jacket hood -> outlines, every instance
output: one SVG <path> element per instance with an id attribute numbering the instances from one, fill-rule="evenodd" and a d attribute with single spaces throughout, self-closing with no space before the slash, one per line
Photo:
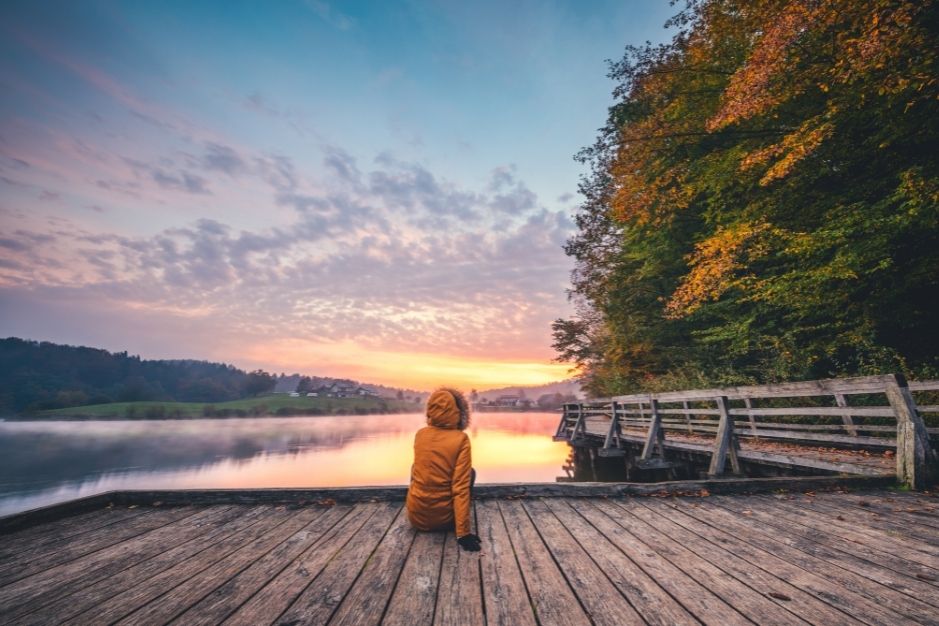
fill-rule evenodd
<path id="1" fill-rule="evenodd" d="M 469 424 L 470 420 L 469 405 L 462 393 L 454 389 L 448 388 L 440 388 L 433 392 L 428 400 L 426 408 L 427 422 L 431 425 L 439 428 L 464 430 Z"/>

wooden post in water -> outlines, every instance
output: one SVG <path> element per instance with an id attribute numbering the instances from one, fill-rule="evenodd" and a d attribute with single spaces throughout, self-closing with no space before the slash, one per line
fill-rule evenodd
<path id="1" fill-rule="evenodd" d="M 916 404 L 903 375 L 892 375 L 885 388 L 886 395 L 896 417 L 897 423 L 897 451 L 896 455 L 897 469 L 897 480 L 913 489 L 922 490 L 937 480 L 937 453 L 931 448 L 926 427 L 916 408 Z"/>
<path id="2" fill-rule="evenodd" d="M 727 457 L 730 457 L 733 474 L 740 474 L 740 465 L 737 452 L 738 448 L 737 438 L 734 432 L 734 421 L 728 410 L 728 399 L 724 396 L 714 397 L 719 413 L 719 423 L 708 474 L 712 476 L 719 476 L 724 473 Z"/>

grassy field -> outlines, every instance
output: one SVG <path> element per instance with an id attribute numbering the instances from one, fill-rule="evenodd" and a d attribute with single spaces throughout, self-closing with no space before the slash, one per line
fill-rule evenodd
<path id="1" fill-rule="evenodd" d="M 269 395 L 261 397 L 218 403 L 170 402 L 148 401 L 112 403 L 65 408 L 40 412 L 35 417 L 44 418 L 129 419 L 191 418 L 208 417 L 240 417 L 274 415 L 326 415 L 419 412 L 423 407 L 414 403 L 391 399 L 361 398 L 329 398 L 291 397 L 284 395 Z"/>

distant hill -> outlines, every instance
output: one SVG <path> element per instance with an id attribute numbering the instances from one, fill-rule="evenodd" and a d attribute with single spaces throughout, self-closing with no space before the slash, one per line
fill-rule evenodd
<path id="1" fill-rule="evenodd" d="M 126 352 L 113 353 L 102 349 L 57 344 L 10 337 L 0 341 L 0 415 L 33 412 L 78 406 L 122 402 L 152 401 L 218 403 L 250 398 L 273 390 L 280 376 L 260 370 L 248 372 L 225 363 L 191 360 L 146 360 Z M 423 399 L 427 394 L 410 390 L 403 390 L 342 379 L 313 377 L 318 386 L 341 382 L 363 386 L 386 398 Z"/>
<path id="2" fill-rule="evenodd" d="M 515 386 L 498 388 L 478 391 L 479 399 L 484 400 L 495 401 L 499 396 L 508 395 L 523 395 L 529 399 L 535 401 L 541 396 L 545 394 L 554 394 L 559 393 L 565 396 L 571 394 L 579 398 L 585 397 L 577 380 L 567 380 L 536 386 Z"/>

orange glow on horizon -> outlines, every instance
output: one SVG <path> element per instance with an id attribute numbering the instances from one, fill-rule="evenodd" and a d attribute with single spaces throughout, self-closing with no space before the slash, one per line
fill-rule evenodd
<path id="1" fill-rule="evenodd" d="M 258 366 L 279 371 L 356 379 L 361 381 L 398 387 L 428 390 L 444 384 L 466 389 L 508 386 L 534 386 L 569 379 L 571 375 L 569 365 L 534 360 L 493 360 L 442 354 L 397 352 L 384 350 L 371 350 L 351 341 L 331 342 L 318 342 L 302 339 L 283 339 L 249 346 L 243 352 L 245 358 Z"/>

